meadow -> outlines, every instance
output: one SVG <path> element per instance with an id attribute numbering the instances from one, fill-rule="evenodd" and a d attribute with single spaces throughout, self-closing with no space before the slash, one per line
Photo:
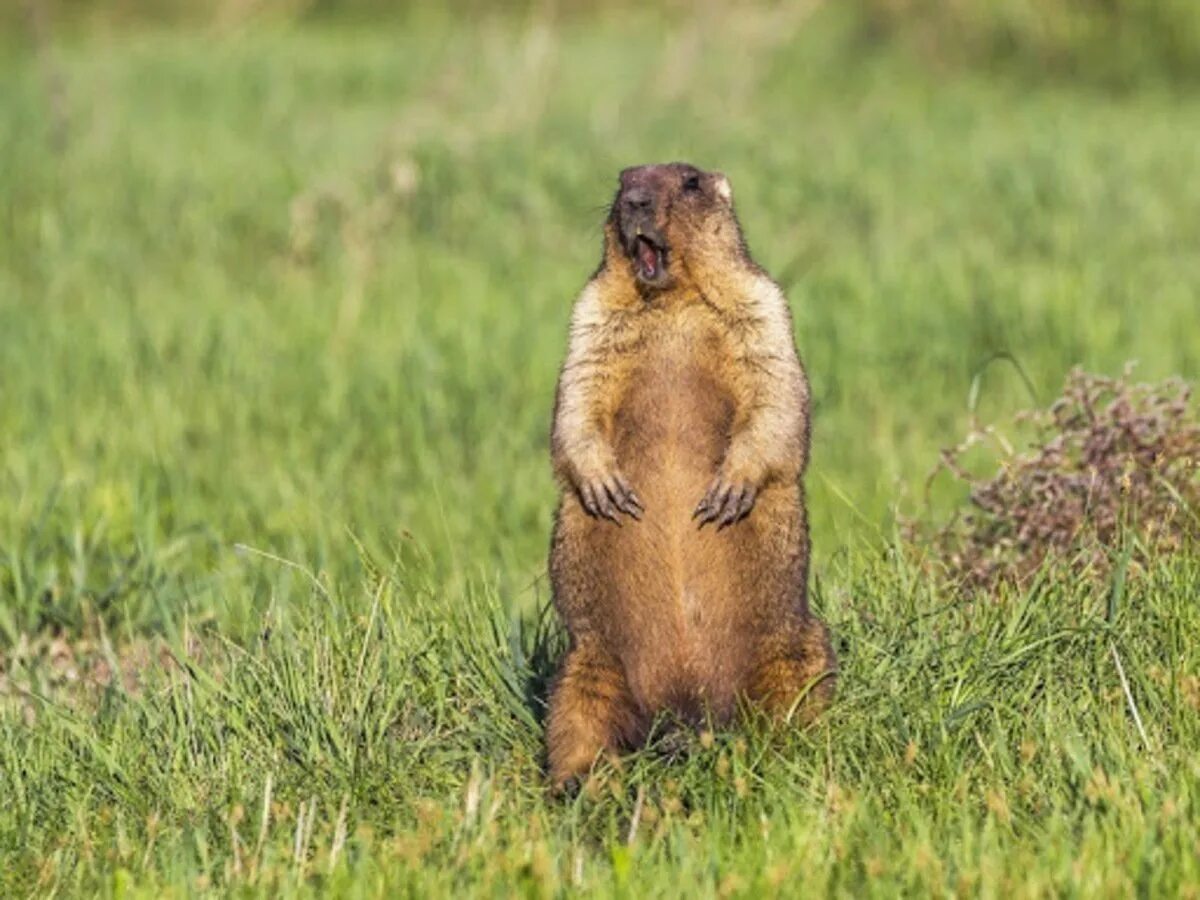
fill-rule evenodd
<path id="1" fill-rule="evenodd" d="M 1160 78 L 1127 88 L 1022 69 L 937 64 L 906 43 L 870 35 L 842 7 L 789 3 L 691 17 L 678 10 L 410 12 L 372 18 L 233 16 L 200 22 L 58 21 L 30 41 L 23 19 L 6 18 L 0 48 L 0 896 L 594 895 L 599 896 L 1200 896 L 1200 556 L 1184 552 L 1133 565 L 1117 546 L 1113 575 L 1100 583 L 1064 561 L 1023 589 L 977 598 L 948 591 L 898 547 L 897 514 L 943 516 L 965 500 L 955 484 L 936 480 L 926 512 L 924 484 L 939 455 L 978 421 L 1009 427 L 1014 410 L 1050 403 L 1072 366 L 1113 375 L 1134 359 L 1138 378 L 1200 377 L 1200 96 Z M 546 794 L 541 755 L 544 684 L 565 641 L 546 605 L 545 557 L 556 494 L 548 463 L 548 423 L 572 299 L 599 259 L 602 221 L 622 166 L 678 158 L 727 173 L 753 254 L 786 289 L 813 389 L 814 443 L 808 481 L 814 532 L 813 604 L 833 629 L 842 663 L 838 703 L 805 733 L 728 729 L 635 754 L 567 800 Z"/>

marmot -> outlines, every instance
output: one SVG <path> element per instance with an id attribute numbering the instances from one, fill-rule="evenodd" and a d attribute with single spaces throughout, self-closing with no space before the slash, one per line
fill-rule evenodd
<path id="1" fill-rule="evenodd" d="M 573 305 L 567 356 L 558 381 L 551 441 L 553 465 L 562 493 L 555 519 L 549 562 L 553 601 L 571 638 L 552 688 L 546 728 L 550 780 L 558 787 L 587 772 L 601 751 L 616 752 L 641 744 L 658 713 L 724 723 L 745 700 L 777 718 L 807 721 L 827 703 L 833 692 L 836 664 L 825 625 L 810 613 L 807 601 L 809 539 L 802 479 L 809 451 L 808 381 L 795 349 L 790 310 L 781 290 L 750 257 L 733 206 L 730 184 L 722 174 L 678 163 L 625 169 L 605 226 L 603 261 Z"/>

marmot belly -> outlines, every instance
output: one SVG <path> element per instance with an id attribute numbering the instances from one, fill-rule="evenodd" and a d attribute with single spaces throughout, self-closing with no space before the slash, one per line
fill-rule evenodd
<path id="1" fill-rule="evenodd" d="M 667 708 L 689 719 L 708 714 L 724 720 L 734 711 L 738 696 L 745 691 L 762 629 L 779 616 L 793 592 L 788 586 L 791 573 L 777 570 L 798 557 L 799 528 L 777 527 L 799 505 L 795 487 L 777 486 L 764 490 L 753 513 L 734 528 L 701 527 L 693 516 L 696 500 L 704 494 L 727 448 L 733 406 L 728 390 L 701 365 L 659 359 L 652 369 L 635 372 L 615 415 L 613 443 L 618 463 L 645 503 L 643 519 L 616 524 L 589 517 L 572 497 L 565 501 L 553 563 L 588 570 L 593 591 L 580 630 L 599 627 L 622 666 L 635 701 L 647 713 Z M 562 610 L 571 625 L 571 610 Z"/>

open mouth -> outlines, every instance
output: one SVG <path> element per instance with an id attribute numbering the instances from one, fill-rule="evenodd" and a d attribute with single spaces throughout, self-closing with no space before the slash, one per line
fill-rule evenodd
<path id="1" fill-rule="evenodd" d="M 643 281 L 652 283 L 658 281 L 666 270 L 666 250 L 644 235 L 640 235 L 635 238 L 632 254 L 637 276 Z"/>

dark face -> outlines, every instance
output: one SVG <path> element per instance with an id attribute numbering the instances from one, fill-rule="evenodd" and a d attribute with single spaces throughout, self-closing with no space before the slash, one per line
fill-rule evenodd
<path id="1" fill-rule="evenodd" d="M 703 225 L 716 213 L 731 215 L 729 184 L 722 174 L 703 171 L 684 162 L 628 168 L 621 172 L 620 185 L 610 216 L 620 246 L 630 261 L 637 281 L 646 287 L 659 288 L 668 286 L 672 279 L 672 265 L 700 233 Z"/>

